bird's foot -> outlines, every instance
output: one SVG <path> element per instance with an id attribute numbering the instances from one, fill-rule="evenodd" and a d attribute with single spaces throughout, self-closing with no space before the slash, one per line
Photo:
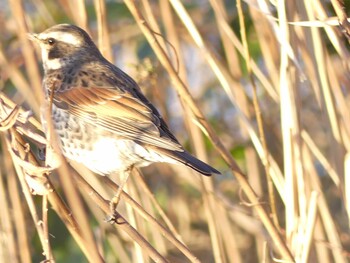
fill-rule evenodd
<path id="1" fill-rule="evenodd" d="M 119 225 L 120 224 L 124 223 L 124 221 L 120 214 L 118 212 L 114 211 L 114 212 L 106 216 L 107 217 L 103 220 L 106 222 L 112 224 L 112 225 L 116 223 L 117 224 Z"/>
<path id="2" fill-rule="evenodd" d="M 120 222 L 118 222 L 118 219 L 122 217 L 120 215 L 116 210 L 120 200 L 120 194 L 117 193 L 111 200 L 109 203 L 110 210 L 110 214 L 106 217 L 105 221 L 110 223 L 113 224 L 115 223 L 120 224 Z"/>
<path id="3" fill-rule="evenodd" d="M 120 196 L 121 197 L 123 193 L 123 189 L 124 185 L 125 185 L 130 173 L 130 171 L 125 171 L 125 173 L 123 173 L 124 177 L 120 184 L 118 189 L 116 193 L 110 201 L 109 205 L 111 214 L 106 218 L 106 221 L 111 223 L 112 224 L 116 223 L 118 224 L 122 224 L 124 220 L 123 219 L 121 223 L 120 220 L 122 218 L 118 212 L 116 210 L 120 200 Z"/>

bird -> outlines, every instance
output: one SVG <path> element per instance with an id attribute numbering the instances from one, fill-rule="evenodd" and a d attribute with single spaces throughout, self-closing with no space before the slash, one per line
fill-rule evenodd
<path id="1" fill-rule="evenodd" d="M 152 163 L 161 162 L 185 165 L 206 176 L 221 174 L 218 170 L 198 159 L 185 150 L 171 131 L 159 112 L 145 96 L 136 82 L 127 74 L 105 58 L 103 56 L 87 32 L 77 26 L 69 24 L 57 24 L 38 34 L 29 34 L 29 38 L 39 45 L 44 72 L 43 85 L 46 101 L 51 103 L 51 115 L 53 128 L 58 136 L 61 151 L 66 158 L 82 164 L 92 171 L 101 175 L 110 175 L 114 173 L 126 174 L 124 181 L 122 182 L 114 199 L 114 205 L 111 205 L 111 210 L 115 211 L 116 205 L 119 201 L 119 196 L 123 185 L 134 167 L 143 167 Z"/>

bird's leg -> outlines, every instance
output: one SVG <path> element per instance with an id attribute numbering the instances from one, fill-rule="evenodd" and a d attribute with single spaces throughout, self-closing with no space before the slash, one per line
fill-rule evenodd
<path id="1" fill-rule="evenodd" d="M 117 218 L 116 210 L 120 200 L 120 197 L 123 191 L 123 189 L 131 173 L 132 168 L 126 170 L 121 173 L 121 180 L 118 188 L 117 191 L 110 201 L 110 203 L 109 203 L 111 215 L 109 216 L 108 217 L 106 221 L 109 222 L 113 223 L 116 222 Z"/>

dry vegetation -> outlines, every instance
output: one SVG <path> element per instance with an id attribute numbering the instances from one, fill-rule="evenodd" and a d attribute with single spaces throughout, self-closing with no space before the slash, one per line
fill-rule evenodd
<path id="1" fill-rule="evenodd" d="M 162 0 L 158 1 L 77 1 L 9 0 L 0 2 L 0 68 L 0 147 L 0 262 L 38 262 L 44 260 L 52 262 L 259 262 L 348 262 L 350 244 L 349 227 L 350 159 L 349 42 L 349 27 L 339 1 L 323 2 L 316 0 L 276 1 L 253 0 L 246 3 L 219 0 L 201 1 Z M 40 107 L 43 96 L 41 88 L 42 71 L 39 52 L 26 37 L 26 32 L 40 32 L 50 26 L 62 22 L 73 23 L 89 31 L 105 56 L 136 78 L 143 90 L 162 112 L 180 141 L 196 155 L 222 171 L 223 175 L 206 179 L 184 167 L 159 164 L 135 172 L 125 188 L 118 209 L 120 216 L 117 224 L 112 225 L 103 221 L 109 211 L 108 202 L 117 188 L 118 177 L 104 178 L 94 175 L 78 164 L 62 162 L 58 169 L 53 169 L 51 160 L 39 161 L 38 150 L 47 145 L 40 126 Z M 54 160 L 61 160 L 61 156 L 54 156 Z"/>

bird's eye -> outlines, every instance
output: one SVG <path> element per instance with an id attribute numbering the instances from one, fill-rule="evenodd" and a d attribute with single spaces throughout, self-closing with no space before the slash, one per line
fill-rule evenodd
<path id="1" fill-rule="evenodd" d="M 47 41 L 48 44 L 52 46 L 53 45 L 54 45 L 56 41 L 54 41 L 56 40 L 52 38 L 48 38 Z"/>

